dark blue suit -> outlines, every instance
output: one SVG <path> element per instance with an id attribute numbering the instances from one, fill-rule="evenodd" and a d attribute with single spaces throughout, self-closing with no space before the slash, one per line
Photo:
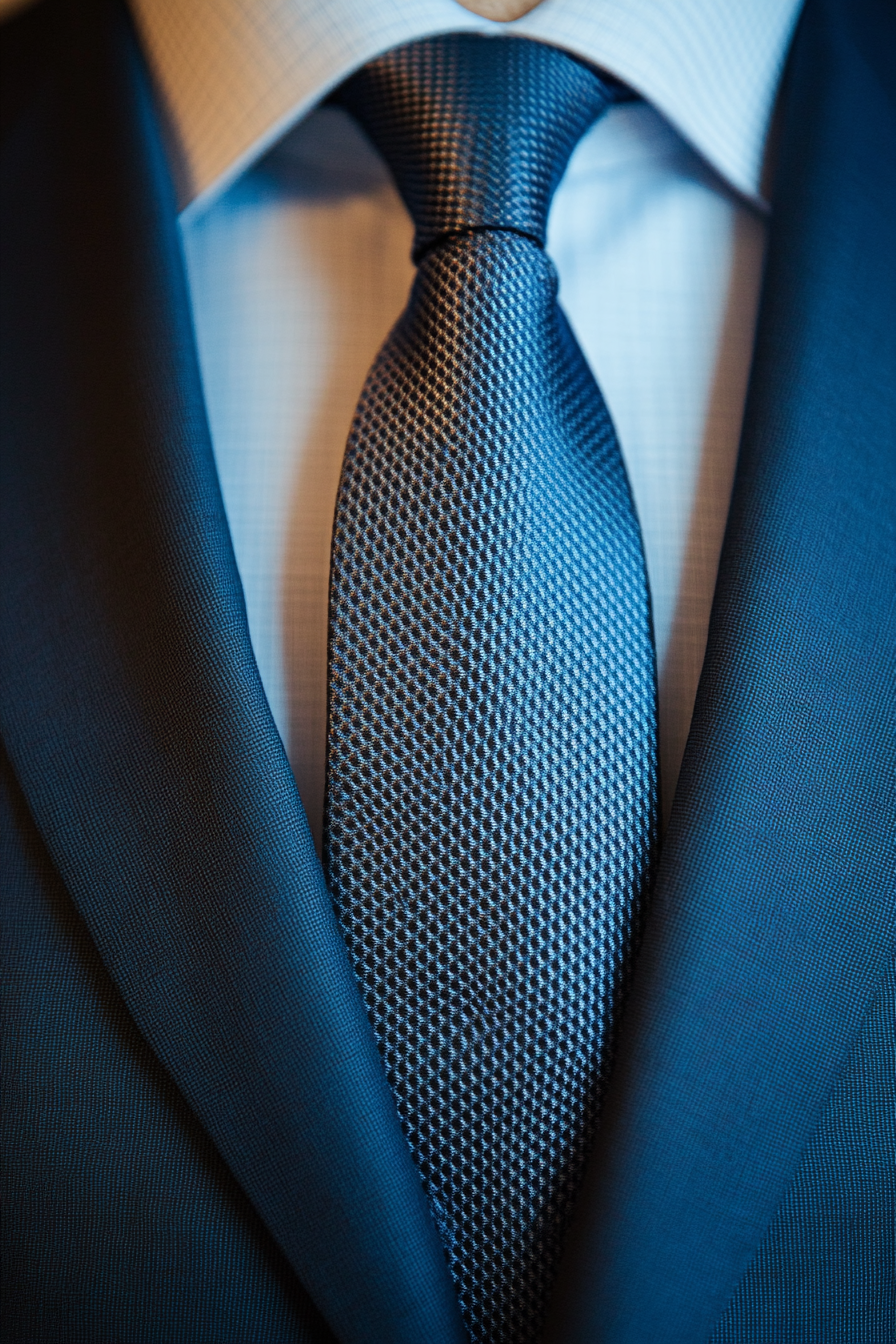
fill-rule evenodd
<path id="1" fill-rule="evenodd" d="M 208 435 L 169 179 L 145 72 L 127 21 L 113 5 L 46 0 L 2 30 L 2 699 L 7 1191 L 4 1338 L 16 1342 L 439 1344 L 461 1338 L 452 1290 L 329 902 L 300 802 L 258 679 Z M 896 427 L 896 11 L 884 0 L 809 0 L 787 70 L 768 263 L 743 441 L 696 711 L 603 1120 L 557 1294 L 555 1338 L 617 1344 L 889 1341 L 894 1303 L 894 913 L 893 690 Z"/>

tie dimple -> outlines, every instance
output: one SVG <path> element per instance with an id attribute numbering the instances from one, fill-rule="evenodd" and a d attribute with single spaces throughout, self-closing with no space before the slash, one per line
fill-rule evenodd
<path id="1" fill-rule="evenodd" d="M 656 837 L 656 724 L 654 655 L 640 534 L 610 416 L 557 303 L 555 274 L 542 246 L 549 202 L 578 138 L 615 96 L 612 86 L 560 51 L 520 39 L 453 36 L 411 44 L 366 66 L 337 94 L 383 152 L 415 221 L 419 268 L 408 305 L 368 376 L 347 446 L 337 501 L 331 566 L 328 743 L 325 861 L 331 890 L 407 1135 L 429 1197 L 473 1340 L 504 1344 L 535 1341 L 598 1115 L 601 1087 Z"/>
<path id="2" fill-rule="evenodd" d="M 386 159 L 415 224 L 415 261 L 440 236 L 466 229 L 496 228 L 528 234 L 542 244 L 550 201 L 576 143 L 617 94 L 618 89 L 559 51 L 529 41 L 456 35 L 403 47 L 366 66 L 339 91 L 338 100 L 356 116 Z"/>

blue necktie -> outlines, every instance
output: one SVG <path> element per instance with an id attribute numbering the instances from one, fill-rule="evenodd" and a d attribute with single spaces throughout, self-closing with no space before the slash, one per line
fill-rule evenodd
<path id="1" fill-rule="evenodd" d="M 657 839 L 655 664 L 640 532 L 610 415 L 557 302 L 557 277 L 544 249 L 547 209 L 573 148 L 620 90 L 561 51 L 520 39 L 453 35 L 401 47 L 362 69 L 337 94 L 382 152 L 415 222 L 416 279 L 406 308 L 368 376 L 348 442 L 337 500 L 331 568 L 328 747 L 325 860 L 331 892 L 473 1339 L 508 1344 L 537 1339 L 567 1223 L 597 1121 L 616 1019 Z"/>

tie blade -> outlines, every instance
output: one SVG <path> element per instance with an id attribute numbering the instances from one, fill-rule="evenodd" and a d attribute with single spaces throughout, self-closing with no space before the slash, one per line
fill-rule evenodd
<path id="1" fill-rule="evenodd" d="M 337 506 L 332 567 L 329 751 L 325 854 L 331 888 L 399 1108 L 442 1237 L 473 1340 L 524 1344 L 537 1339 L 560 1247 L 597 1121 L 600 1095 L 656 835 L 656 736 L 654 659 L 640 536 L 613 428 L 599 392 L 556 305 L 554 273 L 544 253 L 529 240 L 500 234 L 461 237 L 426 255 L 406 313 L 371 372 L 348 446 Z"/>

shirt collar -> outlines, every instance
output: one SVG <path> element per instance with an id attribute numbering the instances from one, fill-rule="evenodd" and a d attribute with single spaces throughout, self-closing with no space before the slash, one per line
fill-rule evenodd
<path id="1" fill-rule="evenodd" d="M 736 191 L 762 207 L 761 180 L 765 147 L 779 80 L 802 0 L 547 0 L 515 23 L 501 24 L 480 18 L 449 0 L 243 0 L 131 0 L 178 152 L 181 204 L 190 214 L 203 208 L 349 73 L 390 47 L 435 33 L 459 30 L 523 35 L 555 44 L 611 72 L 651 102 Z"/>

